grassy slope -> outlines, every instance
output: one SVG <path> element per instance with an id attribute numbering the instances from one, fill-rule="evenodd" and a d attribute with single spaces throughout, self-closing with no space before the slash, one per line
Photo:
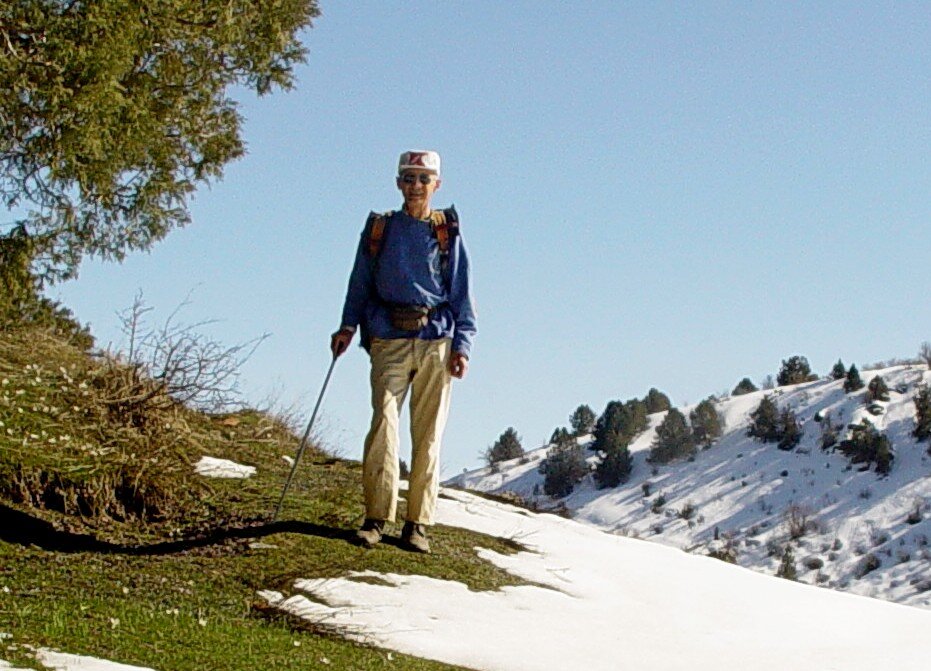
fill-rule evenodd
<path id="1" fill-rule="evenodd" d="M 495 589 L 516 579 L 477 558 L 473 548 L 478 545 L 504 552 L 514 551 L 511 543 L 458 529 L 438 527 L 433 534 L 435 553 L 430 556 L 411 555 L 390 542 L 368 552 L 349 542 L 362 514 L 358 464 L 307 451 L 278 524 L 266 522 L 290 467 L 280 456 L 294 453 L 297 441 L 277 423 L 256 412 L 214 418 L 174 408 L 161 422 L 175 425 L 169 449 L 162 445 L 164 426 L 138 434 L 104 414 L 90 384 L 80 383 L 100 373 L 93 362 L 62 343 L 42 337 L 40 367 L 26 361 L 24 342 L 32 349 L 38 340 L 2 333 L 0 341 L 0 397 L 0 597 L 0 632 L 13 636 L 0 642 L 0 659 L 39 669 L 28 647 L 46 647 L 164 670 L 294 668 L 380 669 L 389 664 L 389 653 L 347 642 L 319 627 L 286 620 L 265 610 L 255 595 L 257 588 L 291 593 L 294 579 L 343 575 L 352 570 L 410 573 L 463 581 L 475 589 Z M 94 516 L 83 519 L 64 503 L 75 489 L 93 490 L 124 479 L 128 473 L 142 487 L 157 489 L 158 514 L 129 515 L 104 494 L 89 500 L 110 503 Z M 191 477 L 191 463 L 205 454 L 257 466 L 258 475 L 247 480 L 203 480 Z M 393 654 L 389 666 L 404 669 L 442 669 L 447 665 Z M 56 496 L 45 496 L 24 486 L 45 487 L 56 481 Z M 139 455 L 143 446 L 157 458 Z M 256 541 L 276 547 L 251 547 Z M 100 474 L 119 472 L 114 480 Z"/>

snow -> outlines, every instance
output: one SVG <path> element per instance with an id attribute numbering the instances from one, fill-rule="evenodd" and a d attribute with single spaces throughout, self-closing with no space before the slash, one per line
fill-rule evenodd
<path id="1" fill-rule="evenodd" d="M 250 477 L 256 473 L 256 468 L 252 466 L 248 466 L 239 464 L 230 460 L 204 456 L 195 466 L 196 472 L 200 475 L 208 477 L 223 478 L 246 478 Z"/>
<path id="2" fill-rule="evenodd" d="M 931 646 L 925 634 L 931 624 L 931 612 L 813 587 L 763 575 L 712 559 L 690 555 L 665 546 L 607 534 L 587 525 L 548 514 L 537 514 L 462 492 L 444 489 L 438 508 L 438 522 L 517 540 L 528 549 L 511 556 L 477 548 L 480 557 L 533 584 L 505 587 L 495 591 L 473 591 L 462 583 L 419 576 L 360 572 L 341 578 L 297 580 L 291 598 L 269 590 L 259 594 L 282 610 L 338 630 L 352 639 L 411 654 L 478 669 L 517 671 L 560 668 L 615 669 L 627 662 L 652 671 L 691 669 L 751 668 L 762 671 L 791 669 L 801 671 L 896 669 L 900 671 L 926 669 Z"/>
<path id="3" fill-rule="evenodd" d="M 802 582 L 931 609 L 931 463 L 927 443 L 919 443 L 910 435 L 914 425 L 914 400 L 918 383 L 931 381 L 926 365 L 904 366 L 862 372 L 864 384 L 880 373 L 892 391 L 882 414 L 875 416 L 867 411 L 866 390 L 846 395 L 842 381 L 823 380 L 728 398 L 716 405 L 725 422 L 724 435 L 708 450 L 700 452 L 694 460 L 653 467 L 645 461 L 663 413 L 650 416 L 650 427 L 631 444 L 634 468 L 629 481 L 616 488 L 600 490 L 588 476 L 569 497 L 557 502 L 542 494 L 543 477 L 537 470 L 549 446 L 529 452 L 524 459 L 501 463 L 497 473 L 485 468 L 456 476 L 448 485 L 501 494 L 511 492 L 544 509 L 563 502 L 576 520 L 619 535 L 646 539 L 704 555 L 725 545 L 736 551 L 739 565 L 774 575 L 786 545 L 791 543 Z M 820 424 L 813 418 L 830 412 L 833 423 L 843 428 L 866 419 L 889 438 L 896 452 L 892 472 L 886 477 L 852 466 L 843 454 L 820 450 Z M 750 415 L 765 394 L 771 394 L 779 407 L 793 407 L 805 434 L 795 451 L 784 452 L 746 436 Z M 809 529 L 801 538 L 791 539 L 788 530 L 792 511 L 809 521 Z M 871 555 L 881 561 L 881 567 L 861 577 L 861 564 Z M 695 510 L 690 518 L 681 514 L 688 505 Z M 652 511 L 661 494 L 667 503 Z M 922 519 L 907 521 L 916 509 Z M 680 408 L 686 416 L 694 405 Z M 591 451 L 589 459 L 593 464 L 598 457 Z"/>
<path id="4" fill-rule="evenodd" d="M 47 668 L 57 671 L 153 671 L 149 668 L 126 665 L 91 657 L 61 653 L 45 649 L 39 649 L 36 656 L 39 662 Z M 0 671 L 26 671 L 28 670 L 14 668 L 7 662 L 0 660 Z"/>

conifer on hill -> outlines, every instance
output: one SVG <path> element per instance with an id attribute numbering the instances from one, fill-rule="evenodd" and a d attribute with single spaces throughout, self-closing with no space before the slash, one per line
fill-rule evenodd
<path id="1" fill-rule="evenodd" d="M 491 447 L 487 449 L 484 456 L 486 461 L 489 466 L 493 466 L 499 462 L 521 457 L 524 453 L 520 437 L 513 427 L 508 427 L 500 436 Z"/>
<path id="2" fill-rule="evenodd" d="M 595 469 L 594 478 L 600 488 L 615 487 L 626 481 L 632 470 L 633 462 L 628 447 L 626 439 L 618 434 L 612 433 L 607 435 L 604 444 L 604 448 L 601 453 L 601 457 Z"/>
<path id="3" fill-rule="evenodd" d="M 835 380 L 840 380 L 846 378 L 846 369 L 840 358 L 834 366 L 831 371 L 831 379 Z"/>
<path id="4" fill-rule="evenodd" d="M 541 464 L 538 471 L 544 475 L 544 492 L 548 495 L 555 498 L 561 498 L 570 495 L 575 487 L 590 470 L 581 447 L 579 447 L 575 439 L 568 435 L 562 437 L 551 447 L 545 460 Z"/>
<path id="5" fill-rule="evenodd" d="M 668 396 L 655 388 L 651 388 L 643 400 L 646 407 L 647 414 L 652 414 L 662 412 L 669 410 L 672 406 L 671 402 Z"/>
<path id="6" fill-rule="evenodd" d="M 657 429 L 656 435 L 650 453 L 650 462 L 662 464 L 667 463 L 675 459 L 693 456 L 696 450 L 691 431 L 683 414 L 677 409 L 671 409 Z"/>
<path id="7" fill-rule="evenodd" d="M 712 396 L 700 402 L 690 413 L 689 419 L 692 427 L 693 439 L 696 444 L 708 447 L 723 433 L 723 421 L 714 404 L 716 399 Z"/>
<path id="8" fill-rule="evenodd" d="M 889 401 L 889 390 L 887 385 L 884 380 L 880 375 L 876 375 L 871 380 L 868 386 L 868 397 L 871 402 L 880 401 L 884 402 Z"/>
<path id="9" fill-rule="evenodd" d="M 817 375 L 813 375 L 808 361 L 806 357 L 797 355 L 791 357 L 787 360 L 783 360 L 780 370 L 777 376 L 777 382 L 779 386 L 792 385 L 809 381 L 816 379 Z"/>
<path id="10" fill-rule="evenodd" d="M 597 418 L 593 410 L 587 404 L 581 404 L 570 416 L 570 424 L 576 436 L 590 433 L 593 431 Z"/>
<path id="11" fill-rule="evenodd" d="M 854 364 L 852 364 L 846 375 L 844 386 L 845 393 L 851 393 L 863 388 L 864 384 L 861 378 L 858 370 Z"/>
<path id="12" fill-rule="evenodd" d="M 748 377 L 744 377 L 734 388 L 731 393 L 734 396 L 742 395 L 753 392 L 758 391 L 756 386 Z"/>
<path id="13" fill-rule="evenodd" d="M 919 441 L 924 441 L 931 438 L 931 388 L 926 384 L 921 384 L 918 388 L 918 392 L 915 398 L 916 417 L 915 418 L 916 425 L 913 434 Z"/>
<path id="14" fill-rule="evenodd" d="M 852 428 L 850 437 L 839 444 L 838 449 L 851 459 L 852 463 L 876 463 L 875 469 L 878 473 L 885 474 L 890 473 L 894 456 L 891 443 L 887 437 L 876 429 L 870 422 L 865 419 L 860 424 Z"/>
<path id="15" fill-rule="evenodd" d="M 787 451 L 792 450 L 800 441 L 802 436 L 802 432 L 799 426 L 796 415 L 789 407 L 785 407 L 780 414 L 778 429 L 779 434 L 778 449 Z"/>
<path id="16" fill-rule="evenodd" d="M 748 436 L 760 439 L 764 442 L 778 442 L 780 438 L 779 423 L 780 418 L 778 408 L 770 395 L 766 395 L 761 401 L 757 408 L 750 414 L 751 421 L 748 431 Z"/>
<path id="17" fill-rule="evenodd" d="M 594 431 L 594 440 L 591 449 L 607 452 L 607 446 L 622 438 L 627 445 L 638 434 L 646 429 L 649 422 L 647 416 L 646 405 L 642 400 L 632 399 L 624 403 L 617 401 L 612 401 L 608 403 L 604 412 L 598 419 Z M 617 437 L 609 439 L 609 434 L 616 434 Z"/>

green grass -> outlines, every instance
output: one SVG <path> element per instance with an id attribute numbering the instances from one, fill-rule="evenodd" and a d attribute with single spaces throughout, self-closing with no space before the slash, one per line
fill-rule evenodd
<path id="1" fill-rule="evenodd" d="M 139 467 L 149 457 L 128 451 L 166 433 L 136 434 L 103 414 L 92 393 L 81 397 L 80 370 L 95 376 L 93 365 L 66 348 L 46 344 L 40 370 L 30 367 L 25 353 L 0 347 L 0 379 L 10 379 L 2 388 L 28 390 L 0 398 L 0 507 L 0 633 L 13 635 L 0 641 L 0 658 L 26 668 L 40 668 L 31 649 L 45 647 L 168 671 L 215 669 L 450 669 L 445 665 L 349 642 L 323 627 L 278 614 L 257 597 L 256 590 L 273 589 L 290 595 L 295 579 L 344 576 L 351 571 L 415 574 L 464 582 L 472 589 L 488 591 L 520 581 L 476 556 L 476 545 L 509 554 L 519 549 L 514 542 L 440 525 L 431 531 L 432 556 L 404 552 L 391 540 L 370 551 L 349 542 L 363 515 L 359 465 L 307 450 L 277 525 L 267 523 L 290 467 L 281 457 L 296 452 L 296 439 L 275 420 L 255 411 L 213 418 L 183 409 L 171 410 L 177 436 L 169 450 L 156 444 L 156 463 Z M 116 480 L 95 480 L 91 474 L 114 469 L 113 464 L 143 480 L 150 472 L 170 505 L 165 516 L 119 517 L 97 509 L 97 515 L 80 516 L 80 508 L 59 509 L 33 491 L 16 499 L 9 478 L 33 469 L 56 481 L 64 497 L 71 487 L 100 486 Z M 246 480 L 206 480 L 191 477 L 191 462 L 206 454 L 257 466 L 257 475 Z M 72 393 L 72 386 L 79 390 L 64 418 L 42 408 L 64 406 L 58 395 Z M 47 438 L 65 430 L 85 451 Z M 61 365 L 75 383 L 71 386 L 53 373 Z M 101 454 L 93 449 L 108 444 L 115 451 Z M 250 547 L 256 541 L 276 547 L 262 549 Z M 40 436 L 32 451 L 28 435 Z"/>

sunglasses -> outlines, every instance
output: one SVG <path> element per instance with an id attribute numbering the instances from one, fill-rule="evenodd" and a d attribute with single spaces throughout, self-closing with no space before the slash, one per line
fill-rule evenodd
<path id="1" fill-rule="evenodd" d="M 400 177 L 403 184 L 413 184 L 418 181 L 423 185 L 427 185 L 431 184 L 435 177 L 429 174 L 422 173 L 418 174 L 405 174 Z"/>

